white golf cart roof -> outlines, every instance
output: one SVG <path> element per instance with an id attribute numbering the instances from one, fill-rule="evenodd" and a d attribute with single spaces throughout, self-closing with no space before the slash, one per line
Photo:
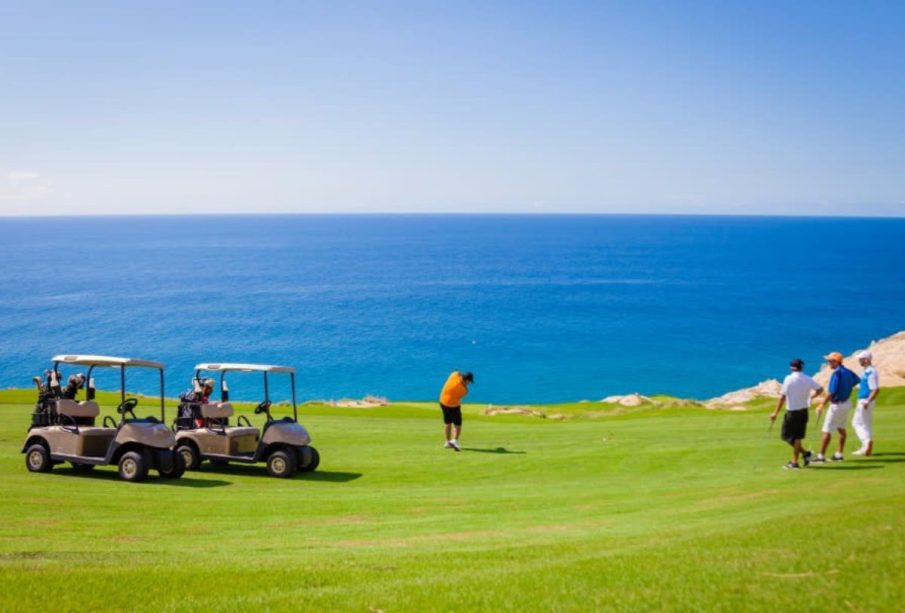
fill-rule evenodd
<path id="1" fill-rule="evenodd" d="M 52 362 L 58 362 L 75 365 L 88 366 L 121 367 L 119 366 L 131 367 L 135 366 L 140 367 L 147 367 L 162 370 L 165 368 L 164 364 L 154 361 L 132 358 L 94 355 L 57 355 L 52 358 Z"/>
<path id="2" fill-rule="evenodd" d="M 233 363 L 204 363 L 195 365 L 195 370 L 223 371 L 264 372 L 282 372 L 295 373 L 295 367 L 286 366 L 259 364 Z"/>

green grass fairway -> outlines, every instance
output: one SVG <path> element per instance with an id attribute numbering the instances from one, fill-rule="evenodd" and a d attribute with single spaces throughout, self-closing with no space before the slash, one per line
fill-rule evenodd
<path id="1" fill-rule="evenodd" d="M 562 421 L 523 416 L 479 416 L 477 407 L 467 407 L 462 454 L 442 449 L 441 422 L 434 405 L 400 404 L 378 409 L 344 409 L 305 405 L 302 417 L 323 457 L 319 472 L 285 481 L 267 477 L 264 467 L 205 468 L 173 483 L 152 477 L 143 485 L 120 482 L 111 467 L 83 476 L 62 465 L 49 474 L 29 474 L 20 451 L 31 410 L 32 392 L 0 392 L 0 611 L 121 610 L 594 610 L 649 610 L 898 611 L 905 600 L 905 390 L 885 391 L 876 418 L 877 456 L 792 473 L 781 469 L 789 454 L 775 429 L 766 448 L 767 411 L 717 412 L 696 408 L 643 408 L 609 416 L 587 416 L 579 404 L 547 410 L 573 415 Z M 816 440 L 813 421 L 808 441 Z"/>

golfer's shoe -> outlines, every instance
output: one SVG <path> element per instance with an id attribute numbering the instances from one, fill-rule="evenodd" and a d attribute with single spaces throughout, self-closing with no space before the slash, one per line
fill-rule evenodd
<path id="1" fill-rule="evenodd" d="M 450 442 L 449 440 L 449 445 L 457 452 L 461 451 L 461 449 L 459 445 L 457 440 L 451 440 Z"/>
<path id="2" fill-rule="evenodd" d="M 806 449 L 803 453 L 803 460 L 804 464 L 806 467 L 810 464 L 812 455 L 812 451 Z"/>
<path id="3" fill-rule="evenodd" d="M 444 445 L 444 448 L 452 448 L 453 446 L 450 441 L 446 441 Z"/>
<path id="4" fill-rule="evenodd" d="M 852 453 L 853 456 L 863 456 L 866 454 L 866 450 L 862 448 L 857 450 Z"/>
<path id="5" fill-rule="evenodd" d="M 793 462 L 790 461 L 783 466 L 784 469 L 789 470 L 795 470 L 800 468 L 800 464 Z"/>
<path id="6" fill-rule="evenodd" d="M 824 455 L 820 454 L 817 455 L 817 456 L 811 459 L 810 458 L 810 463 L 825 463 L 826 459 Z"/>
<path id="7" fill-rule="evenodd" d="M 842 454 L 837 452 L 830 459 L 834 462 L 840 462 L 844 460 L 844 458 Z"/>

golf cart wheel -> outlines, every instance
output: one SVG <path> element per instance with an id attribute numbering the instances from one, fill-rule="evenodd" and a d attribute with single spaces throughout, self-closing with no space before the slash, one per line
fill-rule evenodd
<path id="1" fill-rule="evenodd" d="M 34 472 L 49 472 L 52 468 L 52 462 L 48 451 L 42 444 L 34 444 L 28 448 L 25 455 L 26 465 L 29 471 Z"/>
<path id="2" fill-rule="evenodd" d="M 272 452 L 267 460 L 267 467 L 268 473 L 272 476 L 280 478 L 286 478 L 290 477 L 295 473 L 296 467 L 296 459 L 295 454 L 291 454 L 281 450 Z"/>
<path id="3" fill-rule="evenodd" d="M 173 466 L 169 471 L 163 470 L 158 470 L 160 477 L 171 479 L 178 479 L 182 477 L 186 469 L 185 457 L 178 451 L 173 453 Z"/>
<path id="4" fill-rule="evenodd" d="M 303 463 L 304 453 L 304 448 L 299 448 L 299 466 L 298 470 L 301 472 L 313 472 L 318 468 L 320 461 L 319 452 L 312 445 L 307 447 L 310 453 L 310 458 L 307 464 Z"/>
<path id="5" fill-rule="evenodd" d="M 73 462 L 71 464 L 73 471 L 81 473 L 90 471 L 94 469 L 96 465 L 90 464 L 85 464 Z"/>
<path id="6" fill-rule="evenodd" d="M 200 458 L 198 452 L 194 446 L 190 444 L 181 444 L 176 447 L 176 453 L 181 456 L 183 460 L 184 470 L 197 470 L 200 465 Z"/>
<path id="7" fill-rule="evenodd" d="M 136 451 L 129 451 L 121 456 L 118 466 L 119 475 L 123 480 L 133 482 L 139 482 L 144 480 L 147 476 L 149 468 L 149 463 L 144 454 Z"/>

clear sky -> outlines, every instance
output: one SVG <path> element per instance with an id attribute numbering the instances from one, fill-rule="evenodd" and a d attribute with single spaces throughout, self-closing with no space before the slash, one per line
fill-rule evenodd
<path id="1" fill-rule="evenodd" d="M 262 212 L 623 212 L 905 215 L 905 2 L 844 1 L 666 2 L 267 2 L 0 1 L 0 214 L 41 214 Z"/>

